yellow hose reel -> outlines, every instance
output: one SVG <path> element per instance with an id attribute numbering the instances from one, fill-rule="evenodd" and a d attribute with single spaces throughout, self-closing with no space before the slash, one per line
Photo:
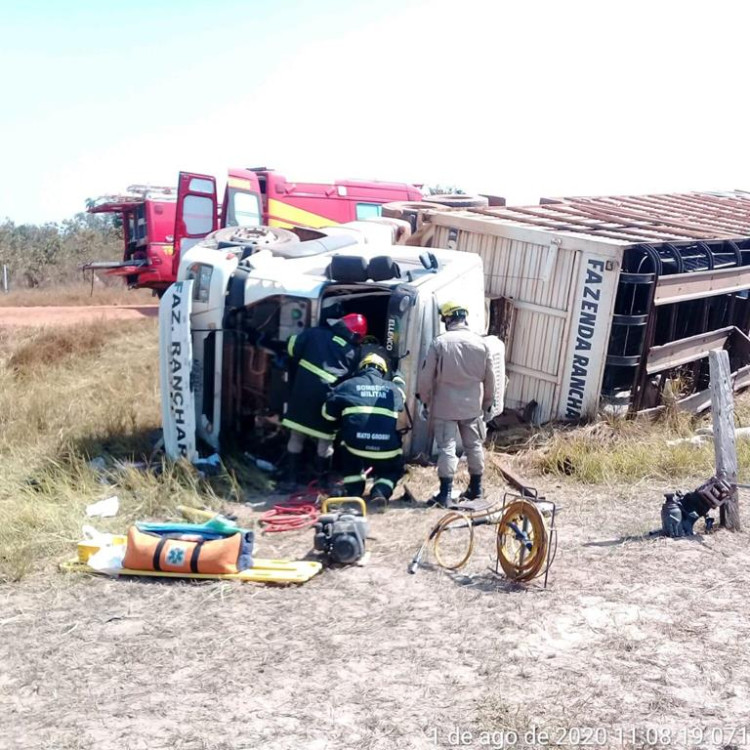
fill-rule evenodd
<path id="1" fill-rule="evenodd" d="M 544 516 L 536 504 L 527 499 L 522 498 L 514 500 L 504 508 L 502 516 L 498 524 L 496 537 L 497 561 L 508 579 L 519 582 L 531 580 L 544 572 L 550 549 L 550 532 Z"/>
<path id="2" fill-rule="evenodd" d="M 496 527 L 496 556 L 495 573 L 501 570 L 507 578 L 515 582 L 527 582 L 544 574 L 546 583 L 548 570 L 556 552 L 555 504 L 539 499 L 534 491 L 531 497 L 508 494 L 504 496 L 502 504 L 496 503 L 480 509 L 451 510 L 440 518 L 415 556 L 409 568 L 409 572 L 415 572 L 427 546 L 432 542 L 433 554 L 437 565 L 447 570 L 454 571 L 460 570 L 469 562 L 474 550 L 476 526 L 490 525 Z"/>

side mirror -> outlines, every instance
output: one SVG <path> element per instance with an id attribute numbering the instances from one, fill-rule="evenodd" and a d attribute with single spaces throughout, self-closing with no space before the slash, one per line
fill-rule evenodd
<path id="1" fill-rule="evenodd" d="M 437 271 L 439 268 L 439 262 L 434 253 L 430 252 L 424 252 L 419 255 L 420 261 L 425 269 L 432 271 Z"/>

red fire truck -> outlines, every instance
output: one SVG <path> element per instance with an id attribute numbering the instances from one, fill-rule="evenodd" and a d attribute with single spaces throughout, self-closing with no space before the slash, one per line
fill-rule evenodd
<path id="1" fill-rule="evenodd" d="M 318 227 L 379 216 L 381 204 L 393 201 L 418 201 L 423 197 L 418 188 L 410 184 L 373 181 L 339 180 L 329 184 L 291 182 L 269 168 L 229 169 L 226 188 L 220 210 L 217 198 L 216 180 L 212 176 L 181 172 L 177 187 L 130 186 L 126 195 L 102 197 L 88 210 L 93 213 L 112 213 L 121 215 L 124 235 L 124 256 L 121 262 L 90 262 L 83 269 L 123 276 L 130 288 L 152 288 L 160 293 L 175 281 L 181 253 L 221 226 Z"/>

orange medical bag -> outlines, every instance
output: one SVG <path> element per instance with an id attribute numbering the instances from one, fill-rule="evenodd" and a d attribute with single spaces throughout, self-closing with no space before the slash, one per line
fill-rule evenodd
<path id="1" fill-rule="evenodd" d="M 128 529 L 126 552 L 123 561 L 123 567 L 128 569 L 154 571 L 219 574 L 236 573 L 252 567 L 252 532 L 238 532 L 222 538 L 206 539 L 199 534 L 181 533 L 159 534 L 140 530 L 134 525 Z"/>

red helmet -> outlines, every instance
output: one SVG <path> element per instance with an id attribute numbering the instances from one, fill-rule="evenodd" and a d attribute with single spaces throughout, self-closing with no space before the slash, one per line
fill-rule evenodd
<path id="1" fill-rule="evenodd" d="M 344 316 L 341 321 L 348 329 L 349 331 L 362 337 L 366 336 L 367 332 L 367 320 L 362 314 L 353 313 Z"/>

